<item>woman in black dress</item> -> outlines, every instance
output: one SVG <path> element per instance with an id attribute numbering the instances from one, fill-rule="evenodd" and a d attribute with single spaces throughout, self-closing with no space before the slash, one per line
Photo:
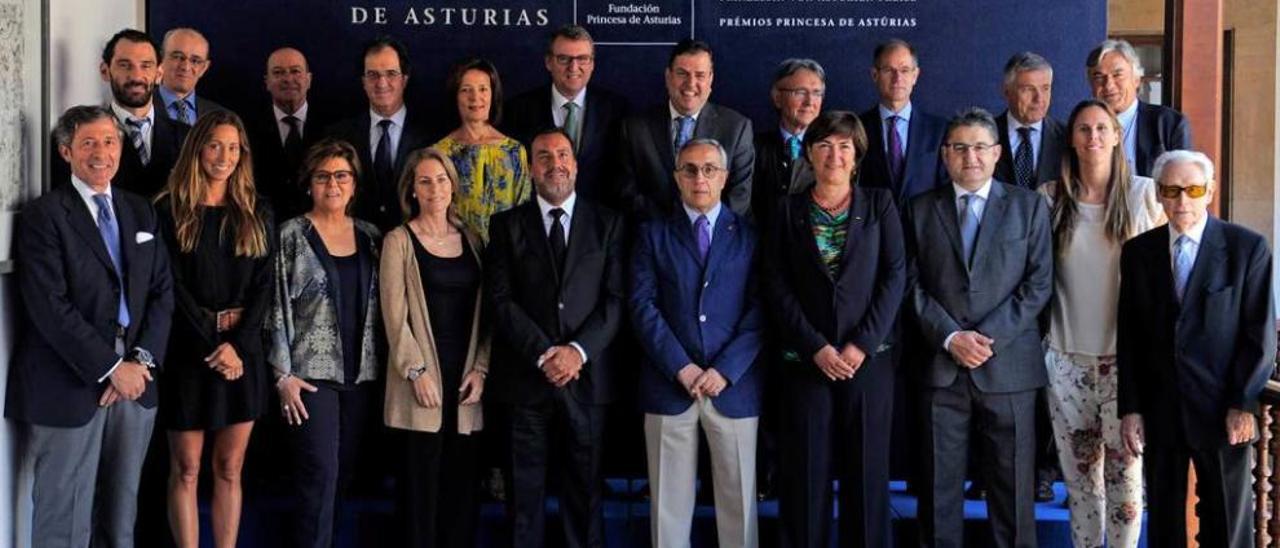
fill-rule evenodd
<path id="1" fill-rule="evenodd" d="M 170 459 L 168 510 L 174 540 L 180 548 L 198 546 L 197 485 L 206 432 L 213 432 L 213 475 L 212 526 L 217 547 L 233 547 L 236 543 L 241 505 L 240 471 L 254 421 L 261 415 L 265 399 L 266 375 L 264 370 L 261 325 L 271 302 L 273 224 L 269 210 L 255 192 L 250 155 L 242 122 L 233 112 L 213 112 L 200 118 L 185 142 L 165 190 L 156 197 L 162 235 L 171 253 L 175 298 L 175 313 L 169 347 L 168 367 L 160 379 L 160 423 L 168 432 Z"/>

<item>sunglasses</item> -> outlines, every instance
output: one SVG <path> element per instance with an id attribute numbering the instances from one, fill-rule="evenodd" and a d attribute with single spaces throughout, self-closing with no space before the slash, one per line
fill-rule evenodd
<path id="1" fill-rule="evenodd" d="M 1167 199 L 1177 199 L 1181 193 L 1185 192 L 1189 198 L 1195 199 L 1200 198 L 1206 195 L 1208 191 L 1208 185 L 1196 185 L 1180 186 L 1159 184 L 1158 187 L 1158 192 L 1161 197 Z"/>

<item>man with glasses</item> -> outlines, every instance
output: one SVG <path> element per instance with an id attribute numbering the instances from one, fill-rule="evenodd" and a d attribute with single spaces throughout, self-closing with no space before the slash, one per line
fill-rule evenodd
<path id="1" fill-rule="evenodd" d="M 613 171 L 607 163 L 610 151 L 614 150 L 618 124 L 629 109 L 626 99 L 610 90 L 590 83 L 596 61 L 593 39 L 586 29 L 575 25 L 565 25 L 551 33 L 544 57 L 544 65 L 551 77 L 551 82 L 516 96 L 506 105 L 504 131 L 529 147 L 533 136 L 543 129 L 554 127 L 563 128 L 573 138 L 579 169 L 578 193 L 599 202 L 609 202 L 617 195 L 608 186 L 610 178 L 603 174 Z"/>
<path id="2" fill-rule="evenodd" d="M 321 130 L 328 121 L 324 111 L 309 101 L 308 94 L 312 80 L 307 59 L 301 51 L 292 47 L 282 47 L 272 52 L 267 59 L 264 81 L 271 100 L 270 107 L 261 109 L 253 120 L 246 120 L 253 151 L 255 179 L 259 192 L 270 199 L 277 221 L 282 222 L 309 210 L 309 203 L 304 192 L 304 182 L 297 180 L 297 174 L 305 150 L 320 139 Z"/>
<path id="3" fill-rule="evenodd" d="M 722 199 L 737 215 L 750 216 L 752 181 L 755 155 L 751 121 L 737 112 L 723 106 L 708 102 L 714 77 L 711 45 L 698 40 L 684 39 L 673 48 L 664 74 L 668 100 L 656 109 L 623 120 L 620 139 L 620 169 L 617 181 L 621 208 L 635 219 L 659 219 L 679 211 L 679 193 L 673 178 L 676 152 L 692 139 L 715 139 L 726 150 L 729 160 L 727 179 Z"/>
<path id="4" fill-rule="evenodd" d="M 813 182 L 811 173 L 798 167 L 806 163 L 799 161 L 803 156 L 803 140 L 805 131 L 821 112 L 825 91 L 825 71 L 819 63 L 811 59 L 790 58 L 780 63 L 775 72 L 770 97 L 778 116 L 778 125 L 757 133 L 754 139 L 756 157 L 752 190 L 753 211 L 758 225 L 765 226 L 780 197 L 806 190 Z"/>
<path id="5" fill-rule="evenodd" d="M 430 145 L 429 130 L 419 117 L 410 113 L 405 103 L 404 93 L 410 77 L 411 65 L 407 48 L 402 42 L 388 36 L 381 36 L 365 44 L 361 73 L 362 86 L 368 100 L 368 108 L 364 112 L 336 123 L 325 131 L 326 136 L 345 141 L 352 145 L 359 154 L 364 171 L 357 186 L 356 217 L 372 222 L 385 232 L 403 222 L 396 187 L 396 179 L 411 151 Z"/>
<path id="6" fill-rule="evenodd" d="M 181 27 L 169 30 L 164 36 L 162 44 L 163 55 L 161 84 L 154 98 L 159 112 L 171 119 L 193 127 L 200 114 L 227 109 L 215 102 L 196 95 L 196 85 L 210 67 L 209 43 L 199 31 L 191 28 Z"/>
<path id="7" fill-rule="evenodd" d="M 1251 487 L 1252 444 L 1258 433 L 1259 396 L 1274 367 L 1276 340 L 1271 254 L 1264 236 L 1208 215 L 1208 206 L 1215 194 L 1214 165 L 1203 153 L 1181 150 L 1163 153 L 1152 166 L 1160 201 L 1170 222 L 1130 239 L 1122 249 L 1117 340 L 1118 402 L 1122 439 L 1130 454 L 1144 458 L 1149 514 L 1148 541 L 1151 546 L 1185 546 L 1188 461 L 1194 466 L 1197 484 L 1200 546 L 1253 547 L 1254 504 Z"/>
<path id="8" fill-rule="evenodd" d="M 912 45 L 900 39 L 893 39 L 876 46 L 870 72 L 878 94 L 878 105 L 859 115 L 868 135 L 868 155 L 858 170 L 859 183 L 871 187 L 889 188 L 894 194 L 897 205 L 902 209 L 911 198 L 944 183 L 946 179 L 946 172 L 940 161 L 938 152 L 947 122 L 942 118 L 915 108 L 911 96 L 920 73 L 917 53 Z"/>
<path id="9" fill-rule="evenodd" d="M 982 446 L 981 469 L 987 481 L 987 501 L 995 547 L 1036 546 L 1034 499 L 1035 394 L 1047 381 L 1038 317 L 1052 295 L 1053 261 L 1048 207 L 1038 193 L 993 179 L 992 175 L 1001 150 L 995 122 L 988 112 L 975 108 L 963 112 L 949 122 L 942 151 L 951 184 L 926 192 L 911 201 L 907 211 L 909 294 L 927 356 L 920 365 L 923 468 L 919 516 L 921 546 L 962 546 L 964 541 L 963 485 L 971 438 Z"/>

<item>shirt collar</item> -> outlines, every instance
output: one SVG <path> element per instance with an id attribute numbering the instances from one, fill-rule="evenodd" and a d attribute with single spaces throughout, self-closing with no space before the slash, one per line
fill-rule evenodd
<path id="1" fill-rule="evenodd" d="M 394 113 L 389 117 L 385 117 L 379 114 L 371 108 L 369 110 L 371 122 L 370 127 L 372 128 L 376 127 L 381 120 L 388 119 L 392 121 L 394 126 L 397 127 L 403 128 L 405 119 L 407 115 L 407 107 L 404 104 L 400 109 Z"/>
<path id="2" fill-rule="evenodd" d="M 1135 100 L 1130 107 L 1121 112 L 1117 113 L 1117 117 L 1122 127 L 1128 127 L 1136 117 L 1139 101 Z"/>
<path id="3" fill-rule="evenodd" d="M 669 100 L 668 102 L 669 111 L 670 115 L 670 119 L 674 121 L 681 117 L 685 115 L 676 110 L 673 104 Z M 689 116 L 696 122 L 700 115 L 701 109 L 698 111 L 693 113 Z"/>
<path id="4" fill-rule="evenodd" d="M 802 143 L 803 141 L 805 131 L 803 131 L 793 134 L 789 132 L 783 127 L 779 126 L 779 130 L 781 134 L 782 138 L 784 144 L 789 142 L 790 137 L 795 137 L 799 139 Z"/>
<path id="5" fill-rule="evenodd" d="M 121 123 L 125 123 L 129 120 L 138 118 L 123 107 L 114 101 L 112 101 L 110 105 L 113 112 Z M 147 106 L 147 114 L 141 117 L 147 120 L 150 124 L 154 125 L 154 119 L 155 111 L 149 103 Z"/>
<path id="6" fill-rule="evenodd" d="M 308 104 L 304 99 L 304 103 L 292 114 L 284 112 L 278 105 L 273 104 L 273 110 L 275 118 L 278 122 L 284 122 L 284 118 L 291 115 L 295 117 L 299 120 L 299 123 L 305 123 L 308 110 Z"/>
<path id="7" fill-rule="evenodd" d="M 1196 224 L 1192 226 L 1184 233 L 1179 233 L 1172 223 L 1168 223 L 1170 239 L 1169 237 L 1170 248 L 1173 248 L 1179 235 L 1186 235 L 1192 242 L 1198 246 L 1201 242 L 1207 223 L 1209 217 L 1207 213 Z"/>
<path id="8" fill-rule="evenodd" d="M 196 93 L 194 90 L 181 99 L 178 95 L 161 84 L 157 89 L 160 94 L 163 104 L 167 108 L 176 101 L 181 100 L 186 103 L 191 110 L 194 110 L 196 102 Z"/>
<path id="9" fill-rule="evenodd" d="M 547 201 L 540 195 L 536 195 L 536 201 L 543 219 L 549 216 L 552 209 L 558 207 L 565 211 L 566 217 L 572 218 L 576 202 L 576 190 L 558 206 L 554 205 Z"/>
<path id="10" fill-rule="evenodd" d="M 897 116 L 908 123 L 910 121 L 913 108 L 910 100 L 904 107 L 897 112 L 892 111 L 882 104 L 877 105 L 882 120 L 886 120 L 891 116 Z"/>
<path id="11" fill-rule="evenodd" d="M 585 87 L 573 98 L 565 98 L 556 87 L 551 85 L 552 93 L 553 108 L 558 111 L 564 108 L 565 104 L 571 102 L 577 105 L 579 109 L 584 108 L 587 88 Z"/>
<path id="12" fill-rule="evenodd" d="M 988 200 L 992 185 L 992 179 L 988 179 L 977 191 L 972 192 L 982 198 L 984 202 Z M 957 199 L 966 194 L 970 194 L 970 191 L 966 189 L 954 182 L 952 184 Z"/>
<path id="13" fill-rule="evenodd" d="M 85 182 L 73 174 L 71 176 L 72 186 L 85 202 L 89 203 L 93 203 L 93 196 L 99 193 L 96 191 Z M 112 185 L 108 185 L 104 192 L 107 196 L 109 201 L 113 199 L 112 190 Z"/>
<path id="14" fill-rule="evenodd" d="M 1012 132 L 1016 133 L 1019 128 L 1028 127 L 1035 131 L 1039 131 L 1043 128 L 1044 118 L 1032 124 L 1025 124 L 1018 120 L 1010 113 L 1007 117 L 1009 127 Z"/>
<path id="15" fill-rule="evenodd" d="M 683 202 L 681 204 L 688 218 L 691 225 L 696 222 L 698 217 L 704 215 L 707 217 L 709 229 L 713 231 L 722 209 L 722 203 L 718 201 L 711 210 L 705 213 L 699 212 Z"/>

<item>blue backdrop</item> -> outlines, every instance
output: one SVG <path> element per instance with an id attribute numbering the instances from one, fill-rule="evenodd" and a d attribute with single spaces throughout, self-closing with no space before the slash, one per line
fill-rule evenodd
<path id="1" fill-rule="evenodd" d="M 307 54 L 314 76 L 311 101 L 337 107 L 338 115 L 352 115 L 365 105 L 359 79 L 361 43 L 379 34 L 390 34 L 410 47 L 413 74 L 407 89 L 409 105 L 433 112 L 455 108 L 443 100 L 444 78 L 450 63 L 466 55 L 484 55 L 497 64 L 508 96 L 548 81 L 541 56 L 548 31 L 573 20 L 589 29 L 599 43 L 594 81 L 629 95 L 636 107 L 664 101 L 662 75 L 671 43 L 691 35 L 712 43 L 717 61 L 712 100 L 736 108 L 754 119 L 758 127 L 775 123 L 767 92 L 773 69 L 781 59 L 796 56 L 813 57 L 828 69 L 828 98 L 824 107 L 864 110 L 875 103 L 869 72 L 871 51 L 877 42 L 897 36 L 917 45 L 922 69 L 914 100 L 921 108 L 945 115 L 972 104 L 1003 111 L 1000 85 L 1002 65 L 1015 52 L 1028 49 L 1043 54 L 1057 68 L 1052 111 L 1061 120 L 1075 102 L 1088 94 L 1082 63 L 1089 49 L 1106 36 L 1105 0 L 709 0 L 690 1 L 604 0 L 344 0 L 151 0 L 148 9 L 148 26 L 158 39 L 170 28 L 191 25 L 210 39 L 212 64 L 197 92 L 243 113 L 258 112 L 269 100 L 263 85 L 266 55 L 277 46 L 292 45 Z"/>

